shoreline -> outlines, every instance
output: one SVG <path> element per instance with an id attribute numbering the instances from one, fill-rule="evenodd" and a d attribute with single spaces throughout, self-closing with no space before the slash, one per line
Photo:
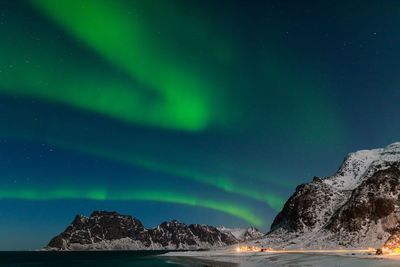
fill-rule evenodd
<path id="1" fill-rule="evenodd" d="M 138 257 L 139 261 L 153 258 L 158 265 L 165 263 L 183 266 L 212 266 L 216 267 L 239 266 L 253 267 L 266 266 L 348 266 L 354 267 L 383 266 L 387 267 L 392 266 L 400 266 L 400 255 L 369 255 L 365 253 L 357 253 L 357 254 L 346 252 L 329 253 L 301 252 L 237 252 L 233 250 L 213 250 L 191 251 L 170 251 L 166 253 L 161 253 L 165 251 L 127 251 L 121 250 L 119 251 L 74 251 L 62 251 L 23 251 L 4 252 L 0 254 L 10 254 L 15 259 L 15 263 L 21 260 L 18 254 L 23 253 L 27 253 L 31 260 L 45 263 L 49 261 L 47 254 L 60 255 L 56 257 L 65 258 L 67 261 L 71 259 L 65 257 L 69 255 L 82 255 L 84 259 L 96 262 L 98 256 L 92 257 L 98 253 L 106 261 L 113 261 L 107 256 L 108 252 L 117 255 L 120 260 L 131 259 L 130 254 Z M 9 264 L 14 261 L 8 258 Z M 157 262 L 157 258 L 161 260 Z M 24 262 L 29 263 L 30 261 Z"/>
<path id="2" fill-rule="evenodd" d="M 164 257 L 181 258 L 187 261 L 195 262 L 209 266 L 250 266 L 254 267 L 263 266 L 345 266 L 353 267 L 380 266 L 390 267 L 391 266 L 400 266 L 400 256 L 387 256 L 365 255 L 361 254 L 353 255 L 336 253 L 338 254 L 302 253 L 261 253 L 257 252 L 243 253 L 236 253 L 229 251 L 205 251 L 201 252 L 172 252 L 159 256 Z"/>
<path id="3" fill-rule="evenodd" d="M 237 263 L 232 262 L 228 261 L 220 261 L 212 259 L 206 258 L 197 257 L 185 256 L 168 256 L 158 255 L 157 257 L 169 258 L 173 260 L 181 260 L 185 263 L 190 263 L 195 264 L 194 267 L 198 264 L 202 266 L 219 267 L 239 266 L 239 264 Z"/>

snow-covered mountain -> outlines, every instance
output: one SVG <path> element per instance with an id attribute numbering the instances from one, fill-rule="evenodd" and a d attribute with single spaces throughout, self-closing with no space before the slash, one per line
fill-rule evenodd
<path id="1" fill-rule="evenodd" d="M 96 211 L 89 217 L 78 215 L 72 223 L 65 231 L 51 240 L 46 249 L 78 250 L 78 249 L 192 249 L 217 247 L 236 244 L 245 241 L 250 245 L 278 248 L 334 248 L 343 247 L 354 248 L 381 247 L 390 236 L 394 239 L 400 231 L 400 144 L 399 141 L 384 148 L 358 151 L 347 156 L 337 172 L 333 175 L 325 178 L 314 177 L 312 182 L 299 185 L 272 223 L 270 232 L 265 236 L 252 226 L 247 229 L 218 227 L 194 224 L 188 226 L 177 221 L 165 222 L 155 228 L 147 229 L 137 219 L 114 212 Z"/>
<path id="2" fill-rule="evenodd" d="M 398 142 L 381 149 L 363 150 L 348 155 L 336 173 L 332 176 L 322 179 L 315 176 L 312 182 L 300 185 L 296 188 L 296 192 L 291 196 L 284 206 L 283 210 L 276 216 L 271 227 L 271 231 L 261 240 L 257 241 L 257 245 L 285 248 L 294 247 L 321 248 L 354 247 L 381 247 L 388 237 L 400 230 L 400 143 Z"/>
<path id="3" fill-rule="evenodd" d="M 385 169 L 394 164 L 398 166 L 400 159 L 400 142 L 396 142 L 385 147 L 386 148 L 381 148 L 369 150 L 361 150 L 354 153 L 351 153 L 347 156 L 337 172 L 333 176 L 325 178 L 324 183 L 331 185 L 337 189 L 346 190 L 353 190 L 369 177 L 379 170 Z"/>
<path id="4" fill-rule="evenodd" d="M 95 211 L 88 217 L 77 215 L 73 221 L 64 232 L 52 239 L 49 243 L 46 249 L 51 250 L 131 250 L 194 249 L 218 247 L 235 244 L 239 242 L 230 232 L 221 232 L 217 228 L 206 225 L 192 224 L 188 226 L 175 220 L 169 222 L 165 222 L 154 228 L 146 229 L 138 219 L 125 215 L 121 215 L 116 212 L 99 211 Z M 253 235 L 253 230 L 248 232 Z"/>
<path id="5" fill-rule="evenodd" d="M 262 237 L 265 235 L 256 228 L 251 226 L 247 228 L 240 228 L 242 227 L 234 228 L 229 228 L 222 226 L 218 226 L 217 229 L 222 232 L 228 234 L 232 234 L 237 240 L 241 241 L 245 241 L 257 239 Z"/>

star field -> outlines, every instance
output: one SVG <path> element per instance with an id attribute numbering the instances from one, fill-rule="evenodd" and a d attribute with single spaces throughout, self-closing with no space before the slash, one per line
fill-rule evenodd
<path id="1" fill-rule="evenodd" d="M 0 249 L 24 249 L 41 247 L 56 233 L 60 232 L 76 213 L 88 215 L 94 209 L 113 210 L 139 218 L 149 228 L 165 220 L 177 219 L 186 223 L 237 226 L 254 225 L 265 232 L 297 185 L 310 181 L 314 175 L 324 177 L 334 173 L 346 154 L 355 150 L 382 147 L 399 139 L 400 126 L 398 122 L 400 94 L 399 64 L 400 60 L 400 4 L 396 1 L 337 1 L 333 3 L 278 1 L 177 1 L 39 0 L 14 1 L 0 0 L 0 197 Z"/>

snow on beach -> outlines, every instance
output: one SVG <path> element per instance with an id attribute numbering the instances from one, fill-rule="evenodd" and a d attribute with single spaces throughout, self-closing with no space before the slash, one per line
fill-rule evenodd
<path id="1" fill-rule="evenodd" d="M 207 251 L 197 251 L 175 252 L 170 252 L 161 256 L 174 257 L 182 257 L 187 258 L 202 259 L 210 261 L 214 261 L 218 267 L 218 262 L 228 262 L 242 266 L 256 267 L 261 266 L 350 266 L 354 267 L 381 266 L 400 266 L 400 256 L 385 256 L 369 255 L 366 253 L 358 253 L 346 252 L 334 253 L 324 252 L 326 253 L 302 252 L 289 253 L 279 252 L 251 252 L 239 253 L 233 250 L 211 250 Z"/>

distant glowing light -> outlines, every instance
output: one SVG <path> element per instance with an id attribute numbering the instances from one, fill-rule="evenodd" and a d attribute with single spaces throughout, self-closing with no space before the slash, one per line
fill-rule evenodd
<path id="1" fill-rule="evenodd" d="M 400 248 L 393 248 L 383 247 L 381 248 L 382 254 L 387 255 L 400 255 Z"/>

